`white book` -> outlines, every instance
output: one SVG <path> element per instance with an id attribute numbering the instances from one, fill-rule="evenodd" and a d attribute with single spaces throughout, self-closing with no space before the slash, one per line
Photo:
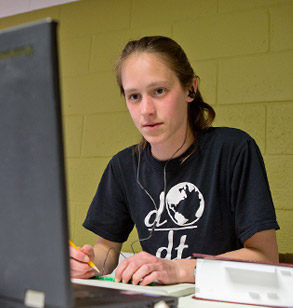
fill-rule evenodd
<path id="1" fill-rule="evenodd" d="M 293 307 L 293 265 L 286 264 L 253 262 L 241 260 L 230 259 L 212 256 L 200 255 L 194 255 L 197 259 L 197 263 L 195 271 L 195 298 L 199 299 L 232 302 L 264 306 L 283 307 Z"/>

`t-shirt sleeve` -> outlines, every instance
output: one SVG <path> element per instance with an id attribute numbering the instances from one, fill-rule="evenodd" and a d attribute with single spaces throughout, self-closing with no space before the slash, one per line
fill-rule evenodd
<path id="1" fill-rule="evenodd" d="M 129 213 L 122 187 L 123 183 L 119 179 L 119 170 L 115 171 L 113 159 L 112 159 L 105 170 L 93 200 L 90 206 L 85 220 L 83 224 L 84 227 L 107 240 L 121 243 L 126 241 L 134 225 Z"/>
<path id="2" fill-rule="evenodd" d="M 275 210 L 272 199 L 267 176 L 262 156 L 257 145 L 253 139 L 247 139 L 238 153 L 233 171 L 233 175 L 231 179 L 231 191 L 232 195 L 231 200 L 231 206 L 234 213 L 236 234 L 242 243 L 258 232 L 270 229 L 280 229 L 276 220 Z"/>

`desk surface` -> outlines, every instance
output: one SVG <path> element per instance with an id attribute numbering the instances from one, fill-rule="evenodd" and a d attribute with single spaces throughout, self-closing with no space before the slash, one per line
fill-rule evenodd
<path id="1" fill-rule="evenodd" d="M 244 308 L 251 307 L 246 305 L 233 303 L 221 302 L 212 301 L 196 300 L 193 297 L 192 299 L 193 293 L 190 288 L 190 284 L 182 284 L 182 290 L 186 288 L 188 295 L 179 297 L 179 301 L 178 308 L 188 308 L 192 307 L 209 308 Z M 112 282 L 99 280 L 77 279 L 72 279 L 73 282 L 82 284 L 98 286 L 105 287 L 115 287 L 121 289 L 131 290 L 136 291 L 143 290 L 140 292 L 148 293 L 149 289 L 150 290 L 157 287 L 148 287 L 136 286 L 125 284 L 120 284 Z M 160 288 L 162 292 L 152 292 L 157 294 L 167 294 L 165 290 L 168 290 L 171 296 L 174 291 L 174 286 L 164 286 Z M 263 306 L 252 306 L 258 308 L 263 308 Z M 176 289 L 180 289 L 180 285 L 178 285 Z M 193 287 L 194 289 L 194 284 Z"/>
<path id="2" fill-rule="evenodd" d="M 262 306 L 254 306 L 242 304 L 230 303 L 224 302 L 208 301 L 200 300 L 196 300 L 192 298 L 192 295 L 188 295 L 190 296 L 180 297 L 179 300 L 178 308 L 189 308 L 193 307 L 204 308 L 246 308 L 250 307 L 259 308 L 265 308 Z"/>

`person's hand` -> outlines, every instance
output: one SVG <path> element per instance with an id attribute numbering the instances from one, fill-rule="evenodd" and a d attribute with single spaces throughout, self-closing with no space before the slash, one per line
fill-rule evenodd
<path id="1" fill-rule="evenodd" d="M 92 269 L 88 263 L 90 260 L 94 260 L 94 250 L 90 245 L 86 244 L 79 250 L 69 245 L 71 275 L 72 278 L 76 278 L 87 279 L 92 277 L 95 275 L 95 271 Z"/>
<path id="2" fill-rule="evenodd" d="M 141 252 L 137 254 L 127 258 L 122 261 L 117 268 L 115 272 L 115 281 L 118 282 L 130 283 L 130 279 L 133 284 L 147 285 L 155 281 L 157 281 L 163 284 L 173 284 L 179 282 L 179 264 L 176 262 L 164 259 L 158 258 L 148 253 L 144 252 Z"/>

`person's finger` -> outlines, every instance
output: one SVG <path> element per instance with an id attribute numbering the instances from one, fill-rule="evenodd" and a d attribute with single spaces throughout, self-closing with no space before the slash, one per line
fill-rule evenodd
<path id="1" fill-rule="evenodd" d="M 75 259 L 81 262 L 83 262 L 87 263 L 90 259 L 89 259 L 88 255 L 81 251 L 76 249 L 76 248 L 70 246 L 69 248 L 70 256 L 70 257 Z"/>

